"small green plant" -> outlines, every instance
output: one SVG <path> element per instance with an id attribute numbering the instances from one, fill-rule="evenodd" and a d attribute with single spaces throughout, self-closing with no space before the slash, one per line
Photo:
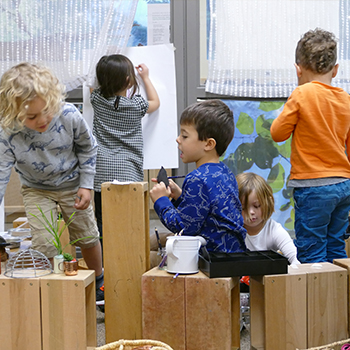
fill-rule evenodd
<path id="1" fill-rule="evenodd" d="M 75 259 L 71 254 L 67 253 L 63 253 L 63 257 L 65 261 L 75 261 Z"/>
<path id="2" fill-rule="evenodd" d="M 74 219 L 73 217 L 75 213 L 74 211 L 66 222 L 62 219 L 62 215 L 59 215 L 57 219 L 52 210 L 50 210 L 50 217 L 48 218 L 45 214 L 40 206 L 36 205 L 40 213 L 40 216 L 30 213 L 29 214 L 36 218 L 44 227 L 48 231 L 52 237 L 52 239 L 45 238 L 50 244 L 54 245 L 57 250 L 57 255 L 62 255 L 65 248 L 68 245 L 72 245 L 81 240 L 88 238 L 92 238 L 93 236 L 82 237 L 75 240 L 71 241 L 66 245 L 62 247 L 61 237 L 65 229 L 72 223 Z"/>

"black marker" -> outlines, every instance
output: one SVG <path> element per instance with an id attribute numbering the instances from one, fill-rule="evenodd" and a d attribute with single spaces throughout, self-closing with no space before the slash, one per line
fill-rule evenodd
<path id="1" fill-rule="evenodd" d="M 159 249 L 160 252 L 162 252 L 162 246 L 160 240 L 160 239 L 157 228 L 155 228 L 155 234 L 156 236 Z"/>

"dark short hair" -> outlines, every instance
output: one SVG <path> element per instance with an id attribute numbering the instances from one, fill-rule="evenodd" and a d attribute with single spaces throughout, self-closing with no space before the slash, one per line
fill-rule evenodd
<path id="1" fill-rule="evenodd" d="M 233 113 L 225 103 L 220 100 L 215 99 L 211 100 L 207 100 L 195 103 L 187 107 L 183 112 L 180 119 L 180 125 L 193 125 L 198 133 L 198 139 L 202 141 L 212 138 L 216 140 L 216 150 L 219 156 L 223 154 L 232 140 L 234 135 L 234 122 Z"/>
<path id="2" fill-rule="evenodd" d="M 314 30 L 310 30 L 304 34 L 297 44 L 296 53 L 296 58 L 295 56 L 296 63 L 300 65 L 306 69 L 319 74 L 325 74 L 331 71 L 335 66 L 337 59 L 337 44 L 335 36 L 333 33 L 317 28 Z"/>
<path id="3" fill-rule="evenodd" d="M 119 92 L 125 90 L 128 86 L 132 87 L 132 97 L 139 88 L 135 73 L 134 67 L 132 63 L 126 56 L 118 54 L 112 54 L 114 55 L 105 56 L 101 57 L 96 67 L 96 74 L 99 85 L 100 85 L 101 93 L 106 98 L 114 96 Z"/>

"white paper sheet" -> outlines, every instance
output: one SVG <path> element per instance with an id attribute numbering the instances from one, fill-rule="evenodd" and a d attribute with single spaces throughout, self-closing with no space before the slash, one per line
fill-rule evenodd
<path id="1" fill-rule="evenodd" d="M 170 3 L 161 3 L 157 4 L 147 4 L 147 45 L 168 44 L 170 41 L 170 30 L 169 26 L 170 22 Z"/>
<path id="2" fill-rule="evenodd" d="M 174 48 L 173 44 L 166 44 L 162 45 L 157 45 L 137 47 L 128 47 L 125 54 L 133 63 L 136 66 L 142 63 L 146 64 L 149 69 L 149 76 L 158 93 L 160 101 L 160 106 L 158 110 L 151 114 L 147 114 L 143 119 L 144 159 L 144 169 L 158 169 L 162 166 L 167 169 L 178 168 L 178 152 L 176 140 L 178 132 L 177 118 L 176 89 L 175 71 Z M 93 111 L 89 99 L 89 88 L 84 86 L 84 105 L 83 109 L 84 117 L 92 128 Z M 146 98 L 146 93 L 141 83 L 140 86 L 140 94 Z"/>

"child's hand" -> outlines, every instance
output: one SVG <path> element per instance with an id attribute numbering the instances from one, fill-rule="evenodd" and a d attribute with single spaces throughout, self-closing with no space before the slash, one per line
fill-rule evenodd
<path id="1" fill-rule="evenodd" d="M 169 197 L 174 199 L 177 200 L 180 196 L 182 192 L 182 189 L 171 179 L 169 179 L 169 186 L 166 188 L 169 189 L 169 187 L 171 192 Z M 151 181 L 157 183 L 157 179 L 156 178 L 152 178 Z"/>
<path id="2" fill-rule="evenodd" d="M 147 66 L 146 65 L 142 63 L 143 64 L 141 64 L 137 66 L 136 65 L 136 70 L 137 70 L 139 74 L 143 81 L 146 77 L 147 79 L 149 75 L 149 70 Z"/>
<path id="3" fill-rule="evenodd" d="M 79 188 L 77 192 L 77 197 L 76 195 L 74 207 L 79 210 L 83 210 L 87 209 L 91 201 L 91 189 Z"/>
<path id="4" fill-rule="evenodd" d="M 160 183 L 159 184 L 157 183 L 150 191 L 150 196 L 153 202 L 155 202 L 160 198 L 165 196 L 169 198 L 171 195 L 171 191 L 170 186 L 168 187 L 167 188 L 163 182 Z M 153 182 L 153 179 L 152 180 Z"/>
<path id="5" fill-rule="evenodd" d="M 182 189 L 171 179 L 169 179 L 169 186 L 171 190 L 171 198 L 172 198 L 176 200 L 179 198 L 182 193 Z"/>

